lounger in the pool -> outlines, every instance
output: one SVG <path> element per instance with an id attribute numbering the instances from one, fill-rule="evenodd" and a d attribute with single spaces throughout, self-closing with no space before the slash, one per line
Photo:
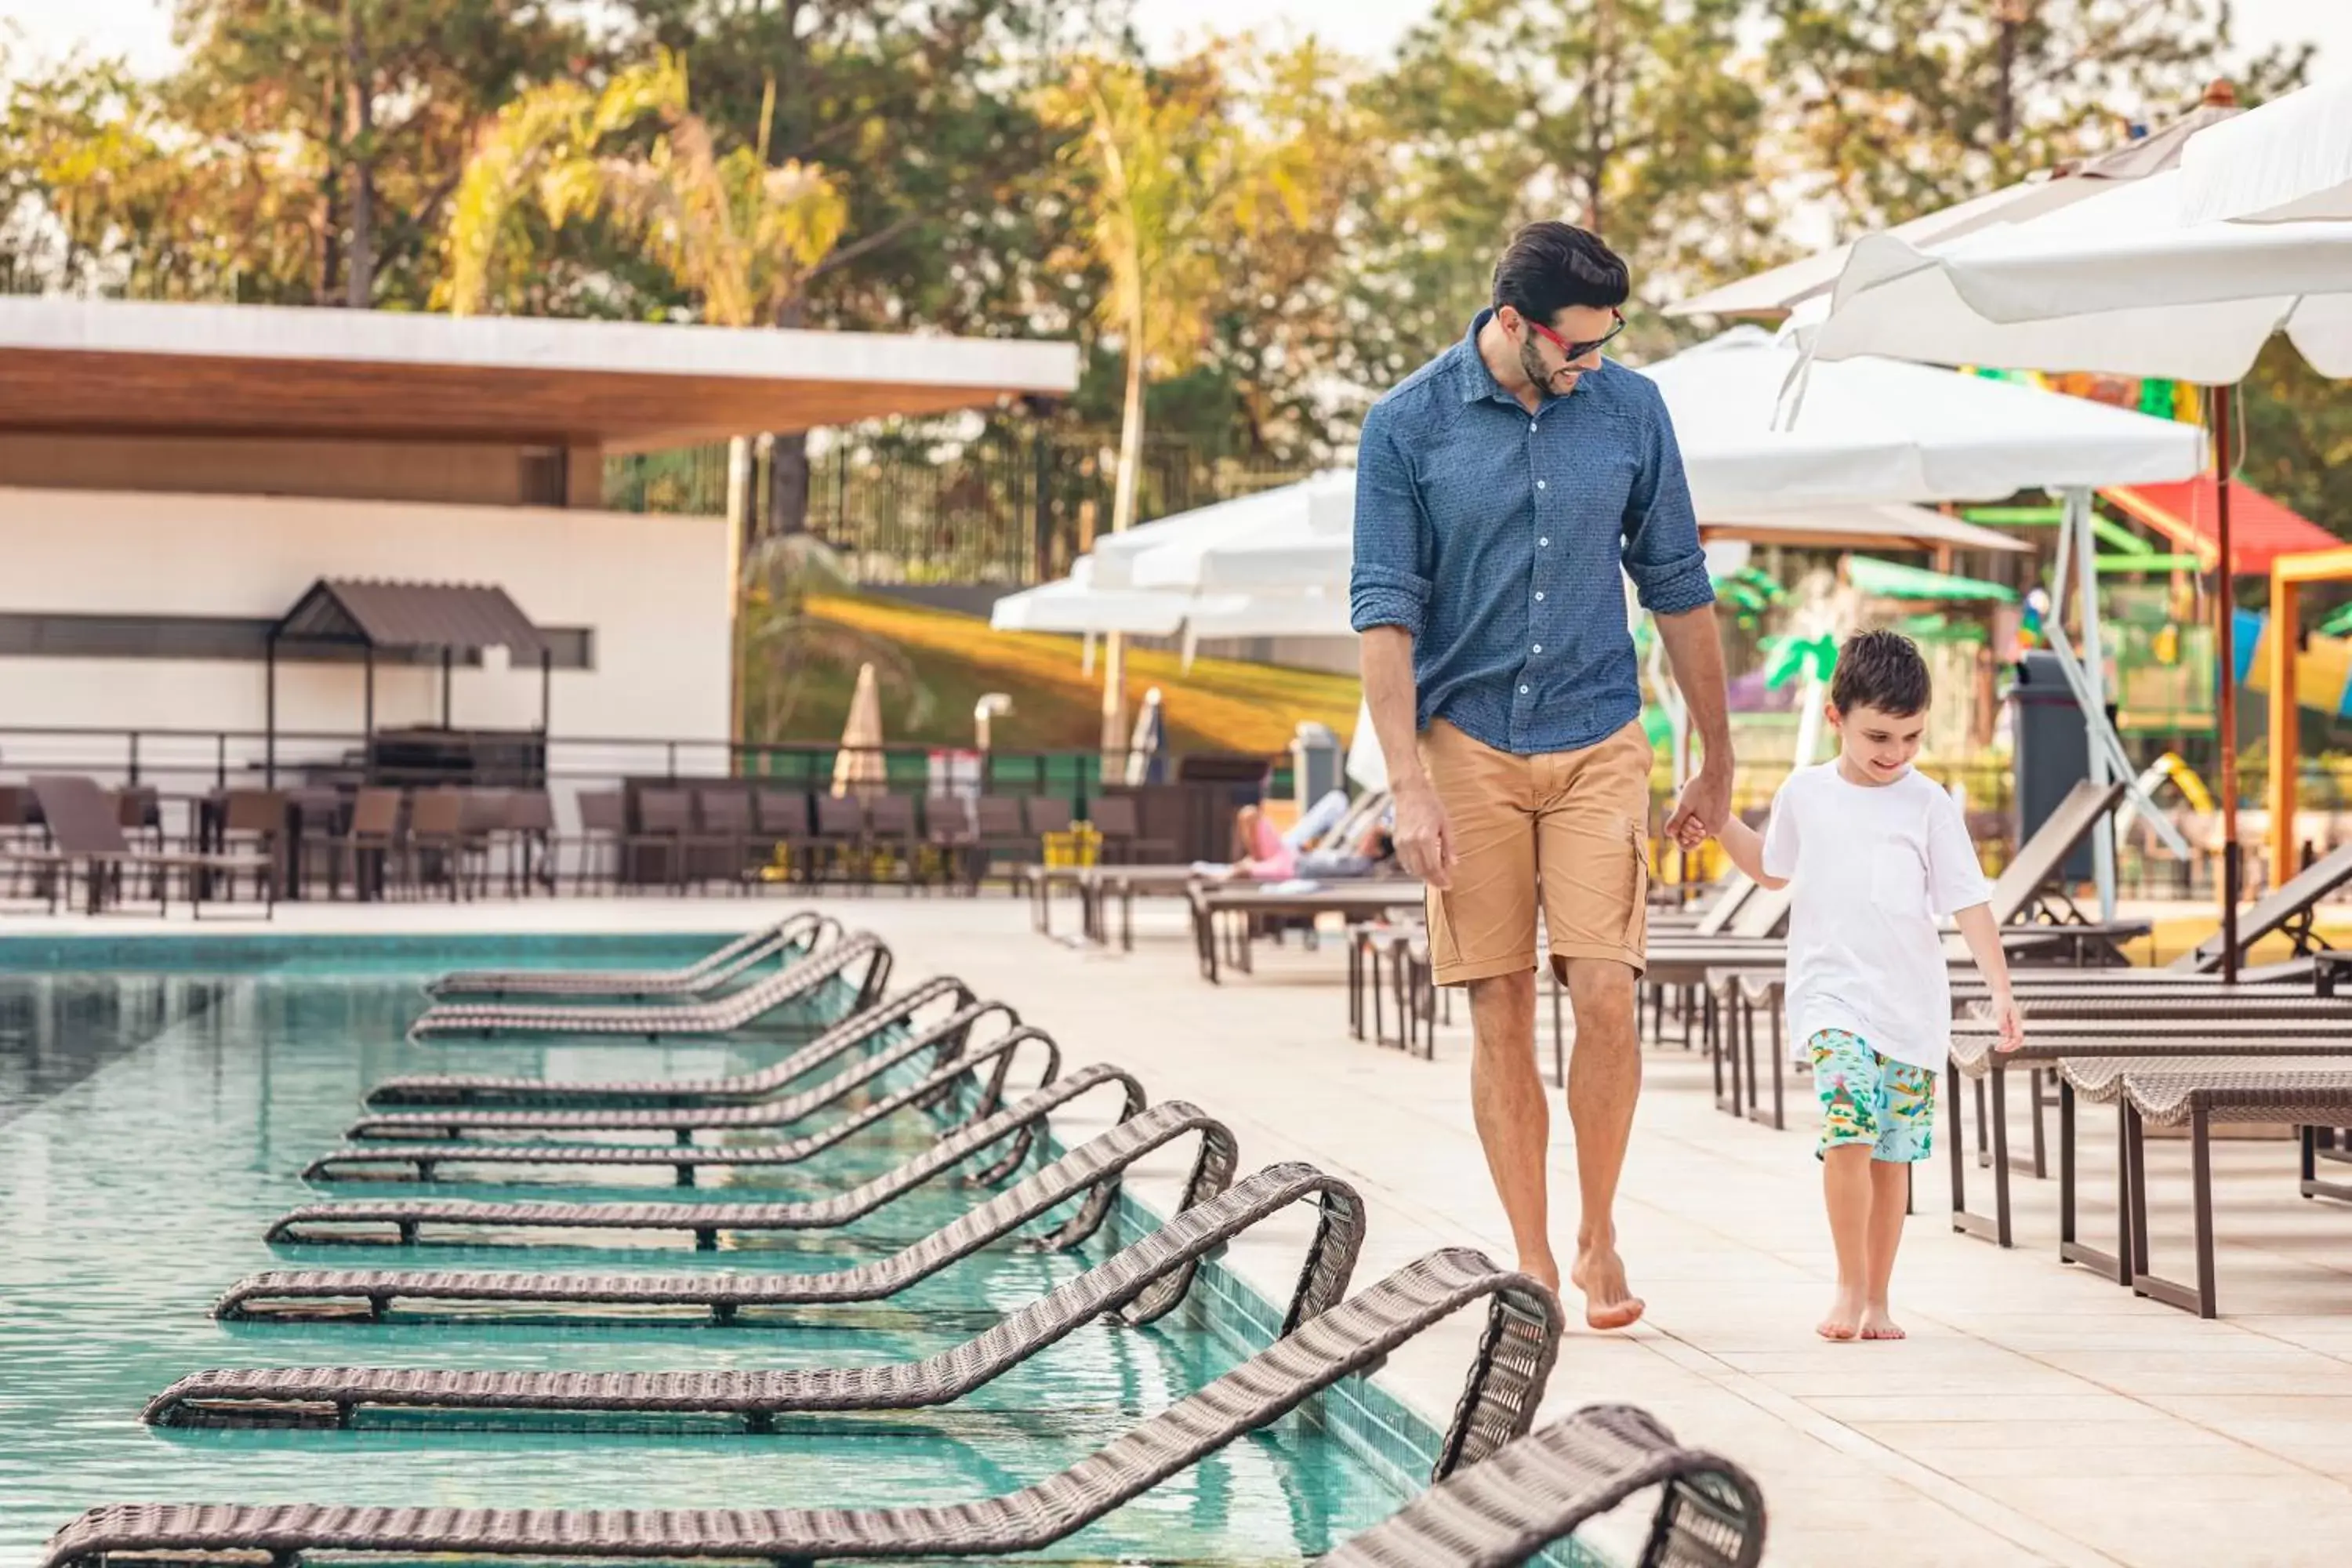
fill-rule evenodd
<path id="1" fill-rule="evenodd" d="M 1197 1134 L 1200 1146 L 1179 1207 L 1189 1207 L 1227 1189 L 1237 1158 L 1231 1131 L 1193 1107 L 1175 1101 L 1139 1112 L 891 1257 L 831 1271 L 707 1270 L 673 1274 L 328 1269 L 275 1270 L 248 1277 L 231 1288 L 214 1307 L 216 1318 L 316 1313 L 323 1303 L 380 1318 L 394 1301 L 505 1304 L 525 1307 L 605 1305 L 630 1310 L 693 1306 L 728 1321 L 742 1309 L 877 1300 L 887 1298 L 1076 1199 L 1081 1202 L 1037 1244 L 1047 1249 L 1073 1247 L 1091 1237 L 1108 1216 L 1123 1173 L 1139 1159 Z"/>
<path id="2" fill-rule="evenodd" d="M 978 999 L 970 987 L 953 977 L 940 976 L 850 1014 L 782 1060 L 754 1071 L 715 1078 L 567 1081 L 517 1075 L 440 1074 L 397 1077 L 379 1081 L 364 1097 L 369 1108 L 444 1105 L 539 1107 L 670 1106 L 753 1101 L 779 1093 L 812 1069 L 899 1025 L 913 1027 L 925 1010 L 943 1005 L 953 1012 Z M 1013 1008 L 998 1003 L 1009 1022 L 1019 1022 Z"/>
<path id="3" fill-rule="evenodd" d="M 416 1199 L 352 1200 L 308 1205 L 291 1210 L 270 1226 L 265 1239 L 276 1244 L 388 1241 L 412 1246 L 426 1226 L 511 1229 L 674 1230 L 692 1233 L 699 1246 L 713 1247 L 717 1232 L 826 1229 L 853 1223 L 954 1169 L 1005 1146 L 972 1181 L 1002 1180 L 1024 1161 L 1054 1110 L 1097 1087 L 1116 1082 L 1124 1092 L 1122 1121 L 1139 1114 L 1146 1101 L 1139 1085 L 1122 1069 L 1098 1063 L 1039 1089 L 992 1116 L 964 1126 L 893 1170 L 827 1198 L 788 1202 L 667 1202 L 532 1203 Z"/>
<path id="4" fill-rule="evenodd" d="M 311 1505 L 115 1505 L 88 1512 L 51 1538 L 41 1559 L 44 1568 L 95 1568 L 114 1554 L 260 1553 L 289 1568 L 308 1552 L 625 1559 L 748 1558 L 806 1564 L 838 1558 L 993 1555 L 1048 1546 L 1247 1434 L 1267 1426 L 1350 1374 L 1367 1371 L 1433 1325 L 1477 1302 L 1488 1314 L 1454 1417 L 1440 1447 L 1436 1479 L 1475 1463 L 1527 1431 L 1555 1360 L 1562 1314 L 1556 1296 L 1537 1282 L 1465 1248 L 1432 1253 L 1350 1298 L 1065 1471 L 1014 1492 L 929 1508 L 576 1510 Z"/>
<path id="5" fill-rule="evenodd" d="M 994 1004 L 975 1002 L 919 1033 L 849 1060 L 833 1077 L 801 1091 L 751 1103 L 709 1104 L 662 1109 L 494 1109 L 446 1108 L 390 1111 L 366 1116 L 350 1125 L 345 1136 L 357 1140 L 528 1135 L 551 1136 L 604 1131 L 675 1132 L 683 1139 L 696 1130 L 773 1130 L 792 1126 L 829 1107 L 901 1065 L 929 1055 L 944 1063 L 966 1047 L 974 1024 L 991 1013 L 1010 1011 Z M 832 1048 L 833 1056 L 851 1056 L 857 1042 L 845 1040 Z M 818 1054 L 811 1050 L 795 1054 L 803 1060 Z"/>
<path id="6" fill-rule="evenodd" d="M 837 933 L 838 927 L 828 918 L 804 910 L 728 942 L 691 964 L 665 970 L 505 970 L 454 972 L 426 984 L 426 992 L 436 998 L 478 997 L 499 999 L 522 997 L 611 999 L 704 996 L 737 980 L 770 960 L 780 958 L 787 963 L 822 943 L 825 935 Z"/>
<path id="7" fill-rule="evenodd" d="M 148 1405 L 143 1419 L 154 1426 L 347 1426 L 355 1411 L 370 1407 L 467 1412 L 468 1430 L 481 1427 L 485 1412 L 526 1413 L 537 1427 L 552 1413 L 741 1415 L 753 1431 L 791 1412 L 901 1410 L 948 1404 L 962 1397 L 1098 1318 L 1113 1314 L 1132 1325 L 1157 1321 L 1184 1299 L 1202 1258 L 1270 1216 L 1309 1200 L 1321 1210 L 1281 1332 L 1318 1315 L 1342 1299 L 1364 1234 L 1363 1205 L 1351 1186 L 1305 1163 L 1269 1166 L 1221 1194 L 1181 1211 L 1167 1224 L 963 1344 L 919 1360 L 879 1366 L 736 1371 L 595 1373 L 318 1367 L 208 1371 L 181 1379 Z"/>
<path id="8" fill-rule="evenodd" d="M 861 1010 L 883 995 L 891 964 L 890 950 L 872 932 L 857 932 L 814 950 L 785 968 L 718 998 L 705 1001 L 611 1006 L 443 1004 L 429 1008 L 410 1026 L 409 1037 L 415 1040 L 484 1039 L 509 1036 L 623 1036 L 648 1039 L 723 1034 L 748 1027 L 771 1012 L 805 1000 L 826 985 L 857 971 L 855 998 L 846 1011 Z"/>
<path id="9" fill-rule="evenodd" d="M 992 1114 L 1000 1107 L 1011 1066 L 1024 1046 L 1034 1043 L 1045 1059 L 1036 1084 L 1050 1084 L 1058 1074 L 1059 1050 L 1048 1036 L 1024 1026 L 979 1046 L 955 1050 L 919 1081 L 873 1100 L 814 1131 L 793 1138 L 701 1144 L 690 1143 L 487 1142 L 452 1138 L 413 1142 L 366 1143 L 340 1148 L 314 1160 L 302 1174 L 313 1182 L 446 1179 L 451 1167 L 464 1168 L 478 1182 L 484 1171 L 556 1166 L 588 1167 L 602 1170 L 670 1168 L 679 1186 L 696 1185 L 696 1172 L 706 1167 L 782 1167 L 800 1163 L 903 1111 L 937 1106 L 983 1067 L 990 1068 L 968 1121 Z M 765 1123 L 702 1121 L 694 1126 L 730 1131 Z M 903 1054 L 913 1055 L 928 1048 L 919 1038 L 908 1042 Z M 680 1131 L 679 1140 L 691 1139 L 691 1131 Z"/>

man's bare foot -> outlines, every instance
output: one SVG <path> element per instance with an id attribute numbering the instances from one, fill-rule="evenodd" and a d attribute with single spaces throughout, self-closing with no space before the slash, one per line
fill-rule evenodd
<path id="1" fill-rule="evenodd" d="M 1892 1319 L 1886 1308 L 1881 1306 L 1866 1309 L 1859 1321 L 1859 1338 L 1867 1341 L 1883 1341 L 1902 1340 L 1907 1337 L 1905 1330 Z"/>
<path id="2" fill-rule="evenodd" d="M 1627 1328 L 1642 1319 L 1646 1304 L 1630 1291 L 1622 1260 L 1612 1248 L 1592 1248 L 1580 1252 L 1570 1272 L 1570 1281 L 1585 1295 L 1587 1324 L 1594 1330 L 1611 1331 Z"/>
<path id="3" fill-rule="evenodd" d="M 1865 1313 L 1859 1293 L 1841 1289 L 1830 1310 L 1817 1325 L 1817 1333 L 1826 1340 L 1836 1342 L 1851 1342 L 1860 1337 Z"/>

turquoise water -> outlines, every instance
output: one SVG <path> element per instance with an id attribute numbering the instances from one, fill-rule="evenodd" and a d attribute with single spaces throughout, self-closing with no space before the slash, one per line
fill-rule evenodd
<path id="1" fill-rule="evenodd" d="M 415 973 L 0 975 L 0 1566 L 28 1563 L 47 1533 L 85 1508 L 110 1501 L 296 1501 L 593 1507 L 751 1507 L 939 1503 L 1010 1489 L 1064 1467 L 1231 1365 L 1242 1351 L 1187 1326 L 1083 1331 L 956 1406 L 933 1412 L 786 1419 L 772 1437 L 657 1420 L 583 1429 L 465 1431 L 443 1417 L 379 1417 L 351 1432 L 155 1430 L 138 1422 L 140 1406 L 180 1374 L 211 1366 L 331 1364 L 631 1369 L 861 1364 L 918 1357 L 959 1342 L 1085 1266 L 1088 1258 L 986 1254 L 885 1304 L 802 1312 L 776 1325 L 404 1322 L 221 1325 L 207 1315 L 215 1294 L 244 1273 L 286 1265 L 525 1268 L 827 1268 L 895 1248 L 960 1213 L 971 1196 L 936 1184 L 845 1232 L 779 1237 L 699 1256 L 682 1244 L 269 1248 L 258 1239 L 268 1220 L 304 1200 L 417 1189 L 349 1184 L 312 1189 L 297 1178 L 307 1160 L 339 1142 L 368 1084 L 392 1074 L 445 1070 L 541 1071 L 570 1078 L 700 1074 L 753 1068 L 784 1047 L 410 1046 L 400 1036 L 421 1003 Z M 1063 1544 L 1056 1558 L 1143 1563 L 1285 1563 L 1313 1555 L 1397 1507 L 1401 1494 L 1325 1431 L 1297 1420 L 1237 1445 Z M 679 1196 L 793 1196 L 897 1163 L 926 1135 L 912 1120 L 824 1164 L 695 1194 L 671 1193 L 658 1170 L 630 1184 Z M 532 1196 L 611 1195 L 572 1172 L 532 1185 Z M 495 1196 L 516 1187 L 441 1184 L 436 1194 Z"/>

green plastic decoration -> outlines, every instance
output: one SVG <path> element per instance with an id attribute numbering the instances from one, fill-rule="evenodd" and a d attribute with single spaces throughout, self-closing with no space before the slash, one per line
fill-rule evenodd
<path id="1" fill-rule="evenodd" d="M 1776 689 L 1800 680 L 1817 680 L 1826 683 L 1834 672 L 1838 643 L 1833 636 L 1824 635 L 1809 638 L 1787 635 L 1765 639 L 1761 646 L 1767 656 L 1765 673 L 1768 689 Z"/>

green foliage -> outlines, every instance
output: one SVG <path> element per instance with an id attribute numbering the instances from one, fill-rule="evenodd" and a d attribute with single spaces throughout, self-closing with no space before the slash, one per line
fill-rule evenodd
<path id="1" fill-rule="evenodd" d="M 509 294 L 519 285 L 514 254 L 528 237 L 520 208 L 530 196 L 552 228 L 604 218 L 698 301 L 700 320 L 730 327 L 783 323 L 793 310 L 811 272 L 838 240 L 846 214 L 841 197 L 823 170 L 792 162 L 771 166 L 763 146 L 719 150 L 709 123 L 690 110 L 684 61 L 667 51 L 615 73 L 597 92 L 573 81 L 536 87 L 503 108 L 467 163 L 449 226 L 446 303 L 457 314 L 473 313 L 492 301 L 494 274 L 504 251 Z M 646 120 L 662 127 L 649 148 L 639 153 L 615 145 Z"/>
<path id="2" fill-rule="evenodd" d="M 1458 337 L 1488 292 L 1492 258 L 1517 222 L 1561 216 L 1592 223 L 1634 263 L 1640 301 L 1653 306 L 1816 245 L 1976 194 L 2121 140 L 2125 118 L 2160 124 L 2225 75 L 2253 102 L 2299 79 L 2307 51 L 2242 55 L 2221 0 L 1448 0 L 1381 66 L 1315 44 L 1218 39 L 1181 61 L 1142 63 L 1121 0 L 625 0 L 594 12 L 551 0 L 179 0 L 183 68 L 149 84 L 102 60 L 0 74 L 0 287 L 425 309 L 436 298 L 512 311 L 1081 338 L 1086 383 L 1053 417 L 1057 442 L 1109 448 L 1123 420 L 1129 339 L 1150 361 L 1140 402 L 1150 447 L 1267 470 L 1342 458 L 1364 401 Z M 2330 526 L 2352 531 L 2351 421 L 2331 386 L 2275 345 L 2247 384 L 2248 479 Z M 1126 207 L 1110 201 L 1098 121 L 1140 153 Z M 1638 311 L 1627 356 L 1661 353 L 1696 330 Z"/>
<path id="3" fill-rule="evenodd" d="M 1893 224 L 2123 142 L 2129 121 L 2158 126 L 2192 108 L 2210 80 L 2233 78 L 2242 102 L 2256 102 L 2300 80 L 2311 50 L 2278 48 L 2247 59 L 2233 46 L 2227 5 L 2214 0 L 1764 0 L 1771 32 L 1767 75 L 1778 87 L 1766 153 L 1768 172 L 1785 175 L 1808 205 L 1825 205 L 1843 232 Z"/>

